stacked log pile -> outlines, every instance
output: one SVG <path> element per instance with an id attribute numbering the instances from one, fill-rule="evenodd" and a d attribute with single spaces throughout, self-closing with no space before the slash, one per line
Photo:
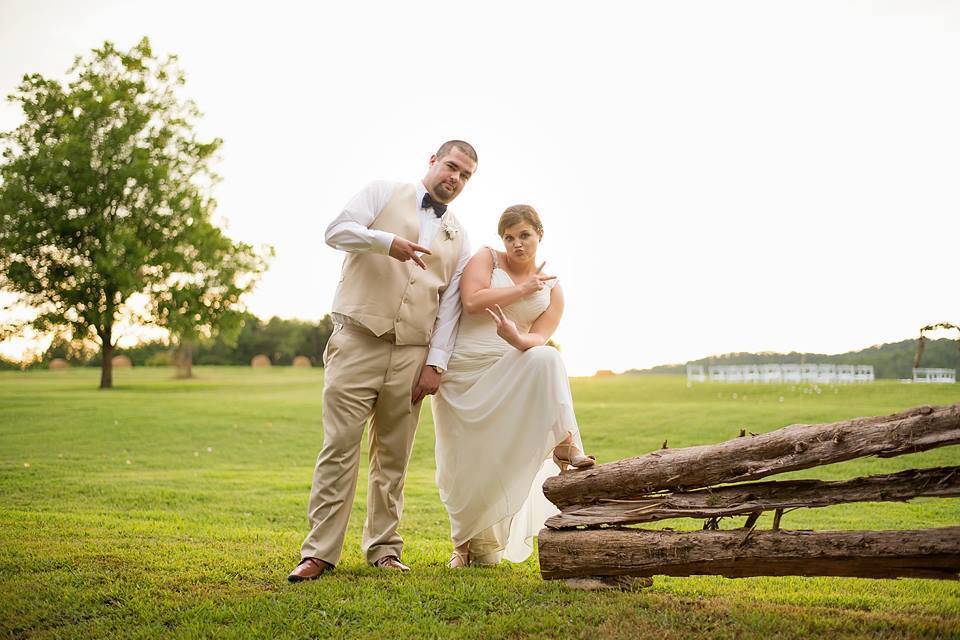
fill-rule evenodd
<path id="1" fill-rule="evenodd" d="M 957 578 L 960 573 L 960 526 L 919 530 L 819 532 L 782 530 L 780 524 L 785 510 L 857 502 L 905 501 L 918 497 L 960 497 L 960 466 L 919 469 L 840 481 L 800 480 L 752 482 L 769 476 L 867 456 L 892 457 L 960 443 L 960 403 L 942 407 L 920 407 L 889 416 L 871 417 L 817 425 L 793 425 L 761 435 L 740 437 L 718 444 L 660 451 L 550 478 L 544 485 L 544 493 L 562 512 L 548 520 L 539 537 L 540 567 L 544 578 L 619 584 L 629 577 L 707 574 L 731 577 L 796 575 L 819 576 Z M 627 528 L 631 525 L 681 517 L 706 518 L 703 530 L 683 532 Z M 719 531 L 719 517 L 747 516 L 742 529 Z M 765 512 L 774 513 L 772 530 L 757 531 L 758 518 Z"/>

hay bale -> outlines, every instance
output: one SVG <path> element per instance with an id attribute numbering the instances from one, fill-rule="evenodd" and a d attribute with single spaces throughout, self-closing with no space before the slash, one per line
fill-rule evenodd
<path id="1" fill-rule="evenodd" d="M 121 354 L 115 356 L 111 359 L 112 367 L 115 368 L 131 368 L 133 365 L 132 360 L 126 355 Z"/>
<path id="2" fill-rule="evenodd" d="M 251 363 L 251 367 L 256 368 L 267 368 L 273 366 L 268 356 L 264 354 L 258 354 L 252 358 Z"/>
<path id="3" fill-rule="evenodd" d="M 308 368 L 312 367 L 312 363 L 308 357 L 302 355 L 298 355 L 293 359 L 292 366 L 298 368 Z"/>
<path id="4" fill-rule="evenodd" d="M 595 373 L 594 377 L 612 377 L 616 375 L 614 371 L 610 370 L 599 370 Z"/>
<path id="5" fill-rule="evenodd" d="M 65 370 L 70 368 L 69 363 L 65 359 L 59 358 L 55 358 L 51 360 L 48 366 L 50 370 Z"/>

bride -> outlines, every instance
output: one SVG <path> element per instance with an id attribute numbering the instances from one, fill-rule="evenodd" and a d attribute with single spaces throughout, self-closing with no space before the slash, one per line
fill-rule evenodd
<path id="1" fill-rule="evenodd" d="M 454 551 L 448 566 L 458 568 L 473 564 L 497 564 L 503 556 L 516 563 L 525 560 L 532 551 L 532 541 L 547 517 L 558 511 L 542 496 L 543 479 L 569 467 L 582 468 L 594 465 L 594 457 L 584 455 L 565 367 L 557 349 L 545 345 L 559 324 L 564 305 L 562 290 L 555 277 L 543 274 L 536 264 L 536 252 L 544 231 L 538 213 L 528 205 L 514 205 L 504 211 L 497 226 L 505 251 L 482 247 L 466 265 L 460 284 L 463 312 L 454 350 L 433 403 L 436 438 L 437 485 L 450 519 Z"/>

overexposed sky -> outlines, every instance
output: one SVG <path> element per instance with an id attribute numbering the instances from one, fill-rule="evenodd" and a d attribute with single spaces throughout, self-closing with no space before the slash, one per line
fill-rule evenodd
<path id="1" fill-rule="evenodd" d="M 103 0 L 0 0 L 0 94 L 10 94 L 26 71 L 61 77 L 75 56 L 109 39 L 126 49 L 146 34 L 158 53 L 177 53 L 188 78 L 186 92 L 203 110 L 202 134 L 225 138 L 215 195 L 233 238 L 275 245 L 277 257 L 248 305 L 259 315 L 317 319 L 329 310 L 342 256 L 323 243 L 323 230 L 353 193 L 371 179 L 418 180 L 437 145 L 450 137 L 470 140 L 480 153 L 479 171 L 453 206 L 476 247 L 497 243 L 496 220 L 505 206 L 526 201 L 538 208 L 546 229 L 541 253 L 566 290 L 567 310 L 556 337 L 572 374 L 645 367 L 732 351 L 843 351 L 913 336 L 922 324 L 960 320 L 958 281 L 960 206 L 960 2 L 921 0 L 750 2 L 432 2 L 270 3 Z M 0 130 L 12 129 L 22 120 L 18 108 L 0 105 Z"/>

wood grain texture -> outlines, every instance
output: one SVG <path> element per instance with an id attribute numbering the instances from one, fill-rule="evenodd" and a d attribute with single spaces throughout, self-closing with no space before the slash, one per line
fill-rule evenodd
<path id="1" fill-rule="evenodd" d="M 924 406 L 888 416 L 866 417 L 818 425 L 796 424 L 757 436 L 739 437 L 719 444 L 660 450 L 641 456 L 561 474 L 550 478 L 543 484 L 546 497 L 562 509 L 573 504 L 587 505 L 606 499 L 633 499 L 653 492 L 687 490 L 719 484 L 754 480 L 776 474 L 868 456 L 891 457 L 960 443 L 960 403 L 939 407 Z"/>
<path id="2" fill-rule="evenodd" d="M 903 577 L 957 579 L 960 572 L 960 526 L 932 529 L 893 531 L 841 531 L 827 532 L 742 530 L 678 532 L 635 529 L 561 530 L 544 529 L 540 532 L 539 547 L 541 574 L 546 579 L 564 579 L 590 576 L 721 575 L 729 577 L 767 576 L 839 576 L 881 578 Z"/>
<path id="3" fill-rule="evenodd" d="M 603 500 L 587 506 L 571 505 L 545 522 L 547 527 L 558 529 L 587 526 L 636 524 L 680 517 L 705 518 L 749 515 L 764 511 L 805 507 L 823 507 L 841 503 L 906 501 L 919 497 L 960 497 L 960 466 L 914 470 L 856 478 L 851 480 L 830 482 L 815 480 L 775 481 L 715 487 L 685 492 L 671 492 L 652 495 L 634 500 Z M 744 526 L 749 528 L 753 523 L 748 521 Z"/>

